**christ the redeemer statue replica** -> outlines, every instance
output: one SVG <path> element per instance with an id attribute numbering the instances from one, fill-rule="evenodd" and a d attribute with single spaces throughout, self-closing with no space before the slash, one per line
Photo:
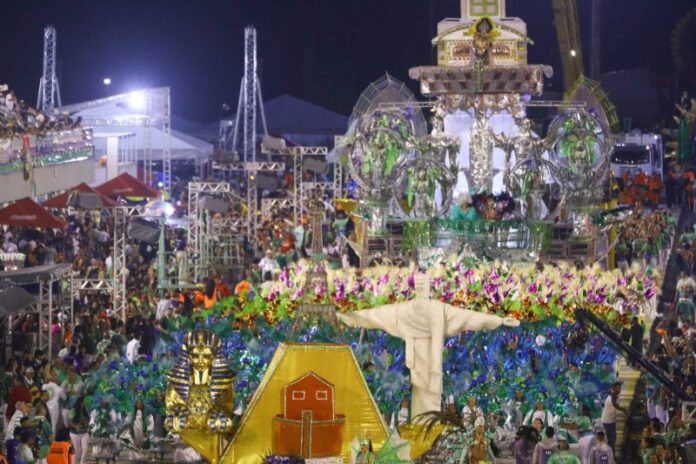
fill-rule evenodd
<path id="1" fill-rule="evenodd" d="M 452 306 L 435 299 L 430 299 L 429 292 L 430 288 L 428 276 L 420 274 L 415 277 L 416 298 L 402 303 L 386 305 L 371 309 L 360 310 L 339 315 L 340 320 L 347 325 L 369 329 L 380 329 L 405 341 L 405 364 L 410 370 L 412 389 L 412 418 L 426 412 L 441 410 L 442 382 L 442 363 L 443 347 L 445 338 L 467 331 L 491 330 L 503 325 L 514 327 L 520 325 L 519 321 L 513 318 L 505 318 Z"/>

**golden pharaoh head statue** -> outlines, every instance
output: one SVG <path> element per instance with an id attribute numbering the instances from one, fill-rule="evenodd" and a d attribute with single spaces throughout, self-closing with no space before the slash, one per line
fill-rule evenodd
<path id="1" fill-rule="evenodd" d="M 218 336 L 214 333 L 203 330 L 196 330 L 186 334 L 182 348 L 182 351 L 188 355 L 188 362 L 191 369 L 195 371 L 207 371 L 212 368 L 216 356 L 221 346 L 221 342 Z"/>
<path id="2" fill-rule="evenodd" d="M 187 333 L 184 337 L 181 349 L 176 365 L 169 373 L 169 383 L 178 391 L 182 398 L 186 399 L 188 395 L 188 388 L 194 384 L 209 384 L 213 398 L 223 389 L 231 385 L 235 375 L 229 368 L 223 352 L 220 338 L 215 334 L 206 330 L 199 329 Z"/>

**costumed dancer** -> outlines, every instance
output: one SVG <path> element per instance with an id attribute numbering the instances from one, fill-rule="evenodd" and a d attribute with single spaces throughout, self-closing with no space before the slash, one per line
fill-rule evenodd
<path id="1" fill-rule="evenodd" d="M 115 439 L 121 422 L 121 415 L 110 407 L 113 397 L 109 396 L 105 396 L 101 401 L 101 405 L 91 411 L 90 418 L 90 436 L 94 439 L 95 443 L 91 450 L 94 457 L 113 457 L 116 451 Z"/>
<path id="2" fill-rule="evenodd" d="M 513 455 L 515 459 L 515 464 L 532 464 L 532 454 L 536 443 L 540 440 L 538 432 L 534 428 L 522 425 L 518 430 L 516 435 L 516 439 L 512 446 Z"/>
<path id="3" fill-rule="evenodd" d="M 36 450 L 35 454 L 38 463 L 45 463 L 49 452 L 49 450 L 54 438 L 50 416 L 47 407 L 42 401 L 36 401 L 35 412 L 34 418 L 36 426 Z"/>
<path id="4" fill-rule="evenodd" d="M 485 420 L 483 411 L 477 404 L 477 399 L 474 395 L 468 396 L 468 403 L 463 407 L 462 412 L 462 426 L 469 432 L 473 431 L 475 424 L 483 422 L 485 426 Z"/>
<path id="5" fill-rule="evenodd" d="M 126 428 L 122 438 L 128 442 L 129 438 L 134 449 L 129 450 L 129 460 L 141 460 L 146 459 L 146 455 L 142 452 L 150 446 L 149 437 L 154 428 L 154 421 L 152 415 L 147 414 L 144 410 L 144 405 L 142 399 L 136 399 L 133 412 L 129 414 L 126 420 Z"/>
<path id="6" fill-rule="evenodd" d="M 63 389 L 56 383 L 57 379 L 57 374 L 53 371 L 49 375 L 49 382 L 42 386 L 42 390 L 48 393 L 48 399 L 46 403 L 51 420 L 53 434 L 55 435 L 58 429 L 58 422 L 61 417 L 60 406 L 60 401 L 65 401 L 67 397 Z"/>
<path id="7" fill-rule="evenodd" d="M 471 196 L 467 193 L 464 193 L 460 196 L 458 204 L 455 205 L 450 213 L 450 220 L 465 220 L 472 221 L 478 219 L 478 214 L 476 209 L 473 204 Z"/>
<path id="8" fill-rule="evenodd" d="M 502 414 L 497 410 L 497 406 L 493 405 L 494 406 L 489 406 L 489 410 L 494 409 L 489 414 L 486 424 L 487 432 L 492 438 L 491 448 L 493 449 L 494 454 L 498 454 L 499 450 L 504 449 L 509 449 L 515 441 L 515 433 L 506 429 L 502 420 Z"/>
<path id="9" fill-rule="evenodd" d="M 360 450 L 357 454 L 355 459 L 354 464 L 375 464 L 376 460 L 376 456 L 373 450 L 372 444 L 371 440 L 367 439 L 360 440 Z"/>
<path id="10" fill-rule="evenodd" d="M 558 446 L 559 450 L 553 454 L 547 462 L 549 464 L 582 464 L 579 458 L 569 450 L 569 438 L 565 431 L 560 431 L 558 435 Z"/>
<path id="11" fill-rule="evenodd" d="M 399 410 L 397 414 L 393 414 L 390 428 L 393 430 L 398 430 L 399 427 L 408 423 L 409 421 L 409 403 L 407 399 L 403 399 Z"/>
<path id="12" fill-rule="evenodd" d="M 558 449 L 558 444 L 555 437 L 555 429 L 550 426 L 546 428 L 544 435 L 544 439 L 537 443 L 534 449 L 532 459 L 532 464 L 547 464 L 552 456 Z"/>
<path id="13" fill-rule="evenodd" d="M 85 405 L 83 396 L 79 396 L 76 400 L 73 408 L 70 410 L 68 424 L 69 422 L 70 437 L 75 453 L 74 464 L 86 464 L 89 445 L 89 414 Z"/>
<path id="14" fill-rule="evenodd" d="M 524 409 L 525 401 L 523 392 L 520 390 L 515 390 L 515 397 L 507 402 L 505 406 L 505 411 L 507 414 L 507 418 L 505 424 L 505 428 L 512 431 L 517 431 L 522 424 L 525 416 Z"/>
<path id="15" fill-rule="evenodd" d="M 485 421 L 481 418 L 476 420 L 476 423 L 473 432 L 468 444 L 468 449 L 465 455 L 468 461 L 462 461 L 460 458 L 460 462 L 467 462 L 467 464 L 486 464 L 497 462 L 490 446 L 490 440 L 485 431 Z"/>
<path id="16" fill-rule="evenodd" d="M 523 425 L 528 426 L 533 425 L 533 421 L 537 419 L 541 420 L 544 427 L 555 427 L 555 419 L 553 415 L 550 411 L 546 410 L 544 404 L 541 400 L 538 400 L 535 405 L 535 409 L 527 413 L 523 421 Z"/>
<path id="17" fill-rule="evenodd" d="M 590 450 L 590 457 L 589 464 L 614 464 L 614 458 L 612 449 L 606 442 L 605 432 L 600 431 L 595 434 L 596 445 Z"/>
<path id="18" fill-rule="evenodd" d="M 686 321 L 690 323 L 694 321 L 694 313 L 696 310 L 693 300 L 694 296 L 696 293 L 696 282 L 692 277 L 687 276 L 686 272 L 682 271 L 676 287 L 677 293 L 677 298 L 676 311 L 679 321 Z"/>

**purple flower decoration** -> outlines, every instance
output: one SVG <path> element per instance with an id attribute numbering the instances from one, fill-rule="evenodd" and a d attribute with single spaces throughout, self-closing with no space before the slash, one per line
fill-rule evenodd
<path id="1" fill-rule="evenodd" d="M 647 288 L 649 289 L 644 292 L 644 296 L 648 299 L 651 299 L 655 296 L 655 292 L 653 288 Z"/>
<path id="2" fill-rule="evenodd" d="M 409 288 L 415 288 L 415 281 L 413 273 L 408 276 L 407 283 Z"/>
<path id="3" fill-rule="evenodd" d="M 300 287 L 293 293 L 292 298 L 292 300 L 296 300 L 300 298 L 304 295 L 304 289 L 301 287 Z"/>
<path id="4" fill-rule="evenodd" d="M 536 293 L 538 289 L 538 287 L 536 283 L 534 282 L 527 287 L 527 291 L 531 293 Z"/>

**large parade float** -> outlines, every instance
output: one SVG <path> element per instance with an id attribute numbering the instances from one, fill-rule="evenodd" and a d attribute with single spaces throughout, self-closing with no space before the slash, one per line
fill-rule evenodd
<path id="1" fill-rule="evenodd" d="M 468 462 L 469 456 L 481 453 L 482 434 L 500 431 L 499 441 L 509 443 L 523 417 L 540 403 L 557 423 L 572 423 L 585 407 L 597 415 L 601 395 L 613 380 L 610 370 L 618 355 L 612 344 L 582 323 L 582 313 L 619 329 L 634 316 L 650 317 L 662 279 L 648 266 L 612 270 L 612 223 L 632 213 L 609 209 L 609 158 L 613 139 L 602 107 L 587 100 L 544 102 L 541 98 L 551 67 L 526 63 L 529 39 L 524 21 L 506 16 L 504 0 L 462 0 L 462 18 L 442 20 L 432 44 L 437 50 L 437 64 L 410 69 L 427 101 L 421 102 L 391 75 L 372 84 L 359 99 L 339 149 L 343 170 L 348 173 L 352 196 L 334 201 L 354 220 L 357 234 L 347 238 L 360 260 L 360 267 L 335 271 L 321 257 L 321 246 L 312 247 L 312 257 L 256 288 L 243 280 L 228 299 L 191 317 L 165 320 L 164 356 L 137 364 L 115 361 L 98 372 L 94 405 L 106 398 L 125 414 L 134 393 L 152 408 L 166 408 L 166 427 L 211 463 L 354 462 L 360 463 L 431 462 L 435 454 L 446 462 Z M 431 419 L 452 404 L 458 411 L 474 397 L 487 416 L 444 435 L 445 423 Z M 557 112 L 543 138 L 527 115 L 530 107 L 552 108 Z M 322 214 L 310 209 L 311 227 L 320 223 Z M 312 240 L 322 240 L 320 225 Z"/>

